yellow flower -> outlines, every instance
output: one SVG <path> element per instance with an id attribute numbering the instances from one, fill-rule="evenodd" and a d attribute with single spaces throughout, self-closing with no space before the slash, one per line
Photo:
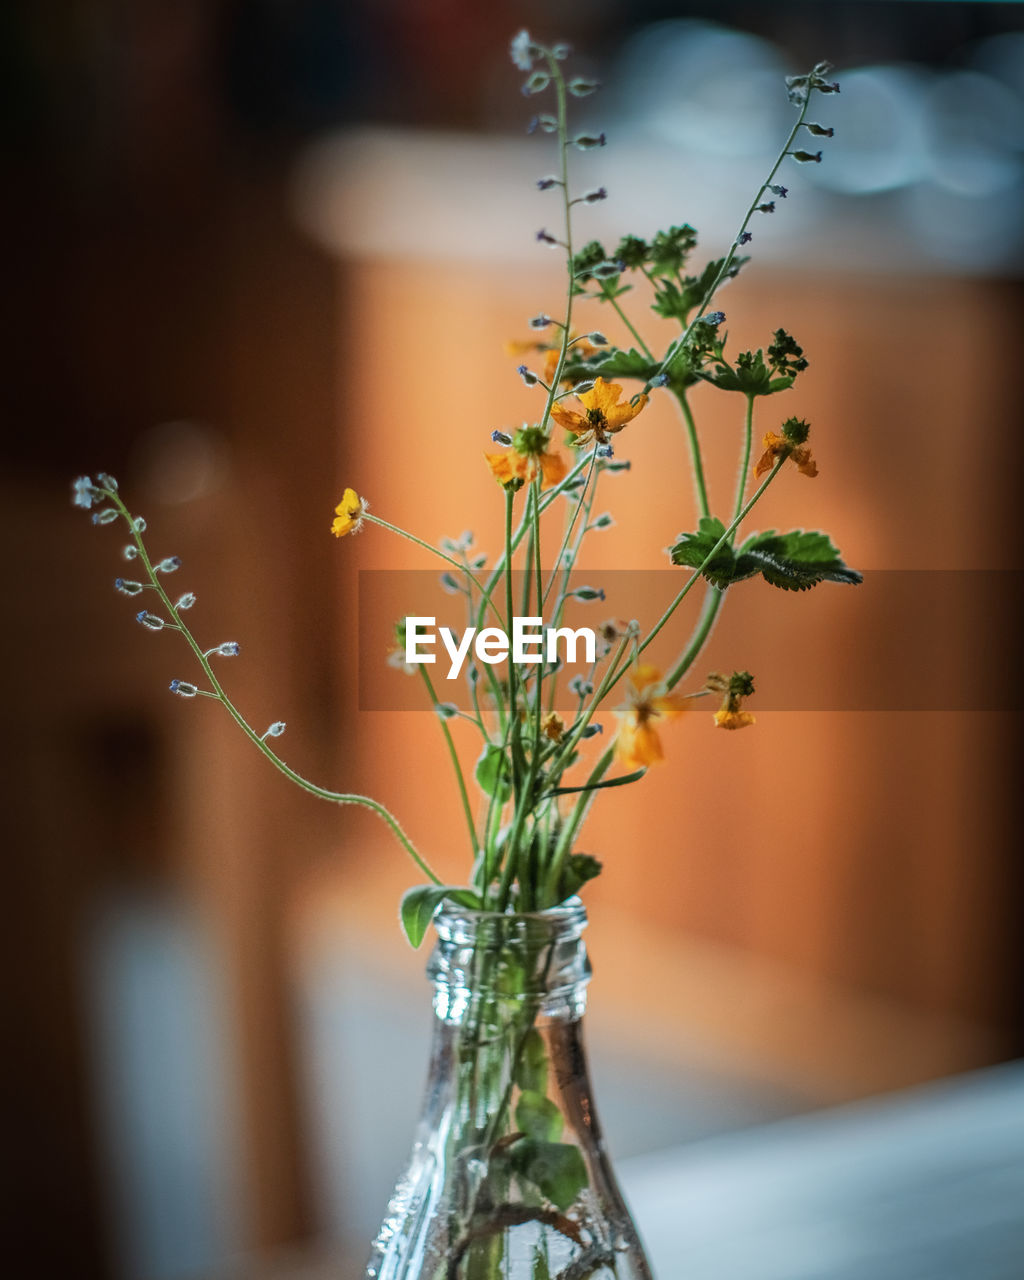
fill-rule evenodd
<path id="1" fill-rule="evenodd" d="M 541 730 L 550 740 L 557 744 L 562 742 L 564 736 L 565 724 L 561 717 L 555 712 L 551 710 L 543 719 L 541 723 Z"/>
<path id="2" fill-rule="evenodd" d="M 734 672 L 729 678 L 717 672 L 709 674 L 705 688 L 709 691 L 724 694 L 720 710 L 713 714 L 716 727 L 733 730 L 751 726 L 756 723 L 756 717 L 751 713 L 741 709 L 742 700 L 754 693 L 754 680 L 748 671 Z"/>
<path id="3" fill-rule="evenodd" d="M 354 490 L 346 487 L 341 501 L 335 509 L 336 515 L 331 527 L 332 534 L 339 538 L 351 532 L 358 532 L 361 527 L 362 519 L 368 507 L 366 500 L 358 496 Z"/>
<path id="4" fill-rule="evenodd" d="M 638 665 L 627 682 L 627 700 L 625 706 L 615 711 L 621 721 L 616 740 L 616 758 L 624 768 L 632 770 L 659 762 L 663 759 L 663 751 L 658 731 L 652 721 L 674 719 L 683 712 L 681 696 L 666 692 L 659 671 L 651 665 Z"/>
<path id="5" fill-rule="evenodd" d="M 770 470 L 779 456 L 791 458 L 796 465 L 799 472 L 811 478 L 818 474 L 817 467 L 812 457 L 810 448 L 805 444 L 796 444 L 785 437 L 770 431 L 765 433 L 762 441 L 764 450 L 755 467 L 755 477 L 759 478 Z"/>
<path id="6" fill-rule="evenodd" d="M 549 439 L 539 427 L 524 426 L 513 438 L 511 447 L 501 452 L 483 454 L 495 477 L 504 486 L 513 485 L 517 488 L 534 480 L 539 473 L 542 478 L 542 487 L 548 487 L 561 481 L 567 473 L 567 466 L 561 455 L 547 450 Z"/>
<path id="7" fill-rule="evenodd" d="M 643 409 L 649 398 L 643 393 L 633 402 L 619 403 L 623 388 L 619 384 L 606 382 L 603 378 L 597 377 L 593 388 L 577 397 L 585 409 L 585 415 L 557 405 L 551 409 L 551 415 L 559 425 L 576 436 L 575 445 L 584 446 L 592 442 L 601 445 L 609 443 L 610 434 L 617 433 Z"/>
<path id="8" fill-rule="evenodd" d="M 511 448 L 500 453 L 485 453 L 485 457 L 494 476 L 503 486 L 518 480 L 525 484 L 531 482 L 539 472 L 542 478 L 542 487 L 546 488 L 559 482 L 567 472 L 566 463 L 560 454 L 548 452 L 537 454 L 521 454 Z"/>
<path id="9" fill-rule="evenodd" d="M 713 715 L 717 727 L 733 730 L 754 725 L 757 719 L 752 713 L 740 710 L 721 709 Z"/>

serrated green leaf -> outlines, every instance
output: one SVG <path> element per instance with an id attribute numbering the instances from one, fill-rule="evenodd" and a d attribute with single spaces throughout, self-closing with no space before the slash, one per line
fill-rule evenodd
<path id="1" fill-rule="evenodd" d="M 650 307 L 656 314 L 665 318 L 677 320 L 685 326 L 689 312 L 697 303 L 685 292 L 671 280 L 661 279 Z"/>
<path id="2" fill-rule="evenodd" d="M 593 376 L 598 375 L 608 380 L 617 377 L 631 377 L 647 382 L 661 369 L 659 364 L 651 360 L 634 348 L 624 350 L 616 348 L 591 359 L 581 365 L 581 370 Z"/>
<path id="3" fill-rule="evenodd" d="M 735 580 L 735 559 L 733 550 L 727 543 L 722 545 L 706 565 L 705 561 L 725 533 L 726 528 L 719 518 L 707 516 L 700 519 L 697 532 L 681 534 L 679 540 L 671 549 L 671 560 L 676 564 L 700 570 L 707 581 L 722 590 Z"/>
<path id="4" fill-rule="evenodd" d="M 724 264 L 723 258 L 709 262 L 698 276 L 686 276 L 678 287 L 669 280 L 659 280 L 657 295 L 651 305 L 657 314 L 676 319 L 685 325 L 691 312 L 707 300 L 710 304 L 710 292 Z M 746 256 L 735 257 L 719 284 L 719 288 L 728 280 L 734 278 L 749 260 Z"/>
<path id="5" fill-rule="evenodd" d="M 402 928 L 414 949 L 419 947 L 433 918 L 444 899 L 448 898 L 461 905 L 473 910 L 483 909 L 481 899 L 471 889 L 455 886 L 421 885 L 408 890 L 403 896 L 400 907 L 400 917 Z"/>
<path id="6" fill-rule="evenodd" d="M 573 1144 L 541 1141 L 525 1137 L 512 1148 L 514 1166 L 519 1176 L 533 1183 L 554 1206 L 564 1212 L 571 1206 L 588 1182 L 586 1167 L 579 1149 Z"/>
<path id="7" fill-rule="evenodd" d="M 745 395 L 757 397 L 774 394 L 787 390 L 793 385 L 794 377 L 789 375 L 771 377 L 771 369 L 765 364 L 763 351 L 759 349 L 755 352 L 745 352 L 740 355 L 734 368 L 722 361 L 702 370 L 700 376 L 722 390 L 739 392 Z"/>
<path id="8" fill-rule="evenodd" d="M 563 1126 L 563 1118 L 558 1106 L 542 1093 L 531 1090 L 526 1090 L 521 1093 L 515 1108 L 515 1117 L 516 1127 L 528 1137 L 539 1141 L 556 1143 L 561 1134 Z"/>
<path id="9" fill-rule="evenodd" d="M 772 540 L 780 543 L 783 554 L 790 558 L 806 564 L 833 564 L 839 560 L 839 552 L 832 542 L 828 534 L 820 531 L 795 530 L 780 536 Z M 754 547 L 761 545 L 760 540 Z"/>
<path id="10" fill-rule="evenodd" d="M 666 231 L 658 231 L 649 247 L 649 258 L 654 276 L 680 273 L 697 242 L 697 232 L 691 225 L 685 224 L 681 226 L 672 226 Z"/>
<path id="11" fill-rule="evenodd" d="M 828 535 L 819 531 L 796 530 L 781 535 L 772 530 L 746 540 L 736 557 L 734 581 L 760 574 L 770 585 L 786 590 L 806 591 L 826 580 L 855 586 L 862 581 L 862 574 L 847 567 Z"/>
<path id="12" fill-rule="evenodd" d="M 475 766 L 475 778 L 482 791 L 489 796 L 493 796 L 503 804 L 512 794 L 511 772 L 508 758 L 502 747 L 489 743 L 484 749 Z"/>

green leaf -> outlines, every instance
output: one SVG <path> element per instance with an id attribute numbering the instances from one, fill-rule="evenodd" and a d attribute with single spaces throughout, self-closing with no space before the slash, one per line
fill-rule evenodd
<path id="1" fill-rule="evenodd" d="M 557 787 L 545 793 L 543 798 L 560 795 L 572 794 L 600 789 L 622 786 L 637 781 L 645 775 L 647 768 L 641 768 L 635 772 L 590 784 L 573 787 Z"/>
<path id="2" fill-rule="evenodd" d="M 700 569 L 726 531 L 724 524 L 716 517 L 707 516 L 700 519 L 697 533 L 683 533 L 671 550 L 671 558 L 674 564 Z M 723 590 L 735 579 L 735 557 L 732 549 L 727 543 L 722 545 L 702 570 L 702 575 L 709 583 Z"/>
<path id="3" fill-rule="evenodd" d="M 481 910 L 483 905 L 479 896 L 470 889 L 455 886 L 421 885 L 408 890 L 403 896 L 400 907 L 400 917 L 402 928 L 414 949 L 419 947 L 434 916 L 445 897 L 472 910 Z"/>
<path id="4" fill-rule="evenodd" d="M 727 364 L 718 352 L 713 368 L 703 370 L 700 376 L 722 390 L 738 392 L 753 397 L 775 394 L 790 389 L 795 379 L 795 374 L 788 373 L 773 377 L 773 369 L 765 363 L 763 350 L 759 349 L 755 352 L 745 352 L 740 354 L 734 367 Z"/>
<path id="5" fill-rule="evenodd" d="M 649 257 L 652 267 L 652 275 L 657 276 L 672 274 L 678 275 L 686 264 L 689 255 L 697 244 L 697 232 L 691 225 L 685 224 L 681 226 L 672 226 L 666 231 L 659 231 L 655 236 L 649 248 Z"/>
<path id="6" fill-rule="evenodd" d="M 698 369 L 700 362 L 700 354 L 686 345 L 680 345 L 676 350 L 671 359 L 665 367 L 664 372 L 675 389 L 684 389 L 698 383 L 700 379 Z"/>
<path id="7" fill-rule="evenodd" d="M 475 767 L 475 778 L 482 791 L 489 796 L 493 796 L 502 803 L 509 799 L 512 793 L 511 771 L 508 759 L 502 747 L 495 744 L 488 744 L 479 758 Z"/>
<path id="8" fill-rule="evenodd" d="M 548 1059 L 544 1038 L 536 1027 L 531 1027 L 524 1039 L 514 1073 L 515 1083 L 523 1090 L 544 1093 L 547 1085 L 548 1071 Z"/>
<path id="9" fill-rule="evenodd" d="M 563 1127 L 563 1117 L 557 1105 L 540 1092 L 525 1089 L 521 1094 L 515 1108 L 515 1124 L 527 1137 L 543 1142 L 557 1142 Z"/>
<path id="10" fill-rule="evenodd" d="M 519 1176 L 533 1183 L 551 1203 L 564 1212 L 571 1206 L 588 1182 L 586 1167 L 579 1149 L 572 1144 L 542 1141 L 527 1137 L 516 1143 L 512 1149 L 514 1167 Z"/>
<path id="11" fill-rule="evenodd" d="M 656 314 L 675 319 L 685 326 L 691 312 L 707 298 L 710 303 L 709 293 L 725 261 L 721 258 L 708 263 L 699 276 L 688 276 L 683 279 L 680 287 L 665 279 L 659 280 L 657 295 L 651 305 Z M 750 260 L 746 256 L 737 256 L 733 261 L 720 282 L 720 286 L 737 275 L 744 264 Z"/>
<path id="12" fill-rule="evenodd" d="M 661 366 L 632 347 L 628 351 L 616 348 L 610 351 L 602 353 L 581 364 L 581 372 L 590 376 L 599 375 L 607 380 L 617 377 L 629 377 L 648 382 L 659 370 Z"/>
<path id="13" fill-rule="evenodd" d="M 545 1256 L 539 1252 L 534 1255 L 533 1263 L 532 1280 L 551 1280 L 548 1262 Z"/>
<path id="14" fill-rule="evenodd" d="M 692 296 L 686 288 L 682 289 L 675 283 L 667 278 L 659 281 L 654 299 L 651 304 L 651 308 L 657 315 L 670 319 L 674 319 L 685 326 L 690 312 L 700 299 Z"/>
<path id="15" fill-rule="evenodd" d="M 737 553 L 733 580 L 737 581 L 759 573 L 771 585 L 786 590 L 807 590 L 825 581 L 856 585 L 863 581 L 862 575 L 846 565 L 827 534 L 822 532 L 797 530 L 781 535 L 772 530 L 747 539 Z"/>
<path id="16" fill-rule="evenodd" d="M 578 853 L 568 857 L 562 871 L 558 886 L 559 901 L 563 901 L 579 891 L 583 884 L 599 875 L 602 869 L 602 863 L 593 855 Z"/>
<path id="17" fill-rule="evenodd" d="M 862 575 L 846 566 L 826 533 L 798 530 L 780 535 L 772 530 L 749 537 L 735 553 L 727 544 L 721 547 L 702 572 L 707 581 L 720 589 L 759 574 L 771 585 L 788 590 L 806 590 L 824 581 L 854 584 L 862 582 Z M 699 569 L 725 531 L 721 521 L 713 517 L 703 517 L 696 534 L 683 534 L 671 550 L 673 563 Z"/>

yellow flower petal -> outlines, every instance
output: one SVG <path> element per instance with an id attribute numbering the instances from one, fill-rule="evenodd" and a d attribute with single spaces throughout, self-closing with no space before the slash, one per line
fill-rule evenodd
<path id="1" fill-rule="evenodd" d="M 546 737 L 557 744 L 563 741 L 565 725 L 563 720 L 556 712 L 552 711 L 545 716 L 541 723 L 541 728 Z"/>
<path id="2" fill-rule="evenodd" d="M 336 517 L 332 524 L 331 529 L 332 534 L 339 538 L 349 533 L 358 531 L 368 504 L 352 488 L 346 488 L 341 501 L 335 509 Z"/>
<path id="3" fill-rule="evenodd" d="M 818 474 L 817 466 L 812 457 L 810 448 L 806 445 L 795 445 L 784 437 L 770 431 L 763 436 L 764 452 L 755 465 L 755 477 L 758 478 L 770 471 L 779 456 L 791 457 L 800 473 L 812 478 Z"/>
<path id="4" fill-rule="evenodd" d="M 789 448 L 788 442 L 782 436 L 770 431 L 765 433 L 762 443 L 765 450 L 755 465 L 755 478 L 759 478 L 766 473 L 771 470 L 778 456 Z"/>
<path id="5" fill-rule="evenodd" d="M 566 463 L 559 453 L 544 452 L 538 455 L 522 455 L 512 448 L 504 451 L 484 454 L 486 460 L 498 482 L 504 485 L 515 479 L 520 479 L 527 483 L 531 482 L 539 472 L 542 477 L 542 487 L 546 488 L 559 482 L 567 472 Z"/>
<path id="6" fill-rule="evenodd" d="M 648 397 L 642 393 L 633 403 L 628 402 L 613 407 L 607 414 L 607 430 L 614 432 L 621 430 L 625 425 L 638 415 L 648 402 Z"/>
<path id="7" fill-rule="evenodd" d="M 608 382 L 599 376 L 595 381 L 594 387 L 588 391 L 582 393 L 577 397 L 587 410 L 598 410 L 608 418 L 609 411 L 614 409 L 622 394 L 623 387 L 619 384 Z"/>
<path id="8" fill-rule="evenodd" d="M 651 686 L 660 682 L 661 674 L 659 669 L 649 664 L 639 664 L 633 669 L 628 678 L 630 683 L 638 693 Z"/>
<path id="9" fill-rule="evenodd" d="M 623 390 L 620 384 L 607 382 L 598 376 L 592 389 L 577 396 L 587 410 L 587 426 L 595 429 L 600 439 L 600 432 L 614 433 L 619 431 L 645 407 L 648 397 L 642 393 L 634 403 L 619 403 Z"/>
<path id="10" fill-rule="evenodd" d="M 615 711 L 621 722 L 616 740 L 616 757 L 622 765 L 631 768 L 647 767 L 662 760 L 664 755 L 660 738 L 651 720 L 671 720 L 680 715 L 684 708 L 680 695 L 665 692 L 660 671 L 649 664 L 639 664 L 631 673 L 627 687 L 627 703 Z"/>
<path id="11" fill-rule="evenodd" d="M 591 427 L 586 418 L 574 411 L 555 404 L 551 410 L 551 417 L 564 429 L 574 434 L 582 434 L 590 431 Z"/>
<path id="12" fill-rule="evenodd" d="M 714 714 L 715 725 L 724 729 L 733 730 L 754 725 L 756 721 L 754 714 L 746 711 L 722 709 Z"/>
<path id="13" fill-rule="evenodd" d="M 628 770 L 647 767 L 660 762 L 665 758 L 660 738 L 656 730 L 648 724 L 632 724 L 625 721 L 620 728 L 616 743 L 616 758 L 621 765 Z"/>
<path id="14" fill-rule="evenodd" d="M 567 474 L 567 465 L 561 454 L 550 452 L 546 452 L 541 454 L 539 459 L 543 482 L 545 488 L 558 484 Z"/>

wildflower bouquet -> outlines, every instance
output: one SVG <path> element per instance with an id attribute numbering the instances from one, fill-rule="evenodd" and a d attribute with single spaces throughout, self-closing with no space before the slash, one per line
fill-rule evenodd
<path id="1" fill-rule="evenodd" d="M 466 627 L 428 636 L 419 617 L 398 624 L 398 658 L 424 681 L 457 782 L 473 859 L 465 884 L 445 885 L 390 811 L 373 798 L 326 789 L 296 774 L 275 748 L 285 724 L 254 728 L 226 694 L 214 664 L 239 653 L 238 643 L 201 644 L 186 619 L 196 601 L 191 591 L 176 595 L 167 586 L 180 561 L 150 556 L 143 519 L 131 513 L 111 476 L 76 480 L 73 499 L 100 525 L 121 523 L 130 536 L 122 554 L 140 572 L 114 585 L 146 606 L 135 615 L 146 630 L 179 632 L 198 664 L 202 679 L 171 681 L 177 696 L 216 699 L 272 764 L 301 788 L 333 803 L 365 805 L 381 817 L 428 881 L 408 891 L 400 909 L 406 935 L 417 945 L 436 916 L 442 941 L 434 976 L 444 991 L 455 1076 L 428 1172 L 414 1163 L 377 1244 L 370 1275 L 507 1276 L 516 1230 L 529 1228 L 529 1277 L 554 1275 L 648 1275 L 634 1238 L 603 1163 L 582 1132 L 570 1047 L 551 1032 L 551 992 L 559 973 L 571 985 L 584 983 L 574 895 L 602 869 L 596 857 L 575 851 L 580 827 L 602 789 L 636 784 L 662 756 L 661 729 L 698 697 L 717 697 L 714 726 L 731 731 L 752 726 L 753 677 L 746 670 L 694 677 L 695 665 L 731 587 L 755 576 L 784 591 L 806 591 L 824 582 L 859 583 L 825 532 L 746 532 L 745 523 L 764 493 L 785 472 L 816 476 L 806 420 L 772 411 L 809 365 L 800 344 L 780 327 L 760 349 L 730 354 L 718 294 L 747 264 L 753 225 L 773 214 L 789 193 L 779 176 L 784 164 L 818 164 L 823 155 L 800 144 L 833 133 L 809 117 L 816 98 L 838 92 L 825 63 L 786 82 L 797 120 L 723 256 L 695 267 L 697 233 L 689 224 L 671 226 L 648 239 L 627 234 L 611 249 L 594 240 L 577 247 L 575 212 L 608 197 L 604 188 L 577 191 L 570 168 L 571 153 L 605 146 L 605 135 L 572 131 L 569 104 L 596 91 L 594 80 L 566 73 L 567 47 L 541 45 L 524 31 L 511 44 L 525 95 L 544 103 L 529 127 L 553 141 L 554 171 L 537 182 L 559 208 L 559 230 L 537 232 L 538 241 L 561 252 L 565 265 L 565 298 L 556 316 L 543 311 L 530 320 L 531 337 L 514 345 L 520 378 L 540 396 L 537 418 L 515 431 L 493 430 L 483 460 L 504 507 L 504 548 L 493 563 L 474 551 L 471 534 L 433 546 L 374 512 L 354 488 L 344 490 L 331 530 L 340 539 L 372 525 L 409 539 L 443 562 L 444 585 L 465 600 Z M 564 625 L 571 601 L 599 596 L 573 576 L 585 538 L 613 522 L 594 505 L 610 477 L 629 469 L 629 436 L 655 394 L 675 401 L 688 449 L 697 510 L 696 527 L 678 534 L 669 553 L 680 579 L 652 627 L 614 620 L 587 634 Z M 706 385 L 733 399 L 743 427 L 735 491 L 723 497 L 708 490 L 692 393 Z M 698 583 L 705 591 L 697 625 L 664 672 L 650 665 L 646 651 Z M 464 707 L 440 695 L 428 669 L 440 639 L 464 688 Z M 597 328 L 579 332 L 578 312 L 606 307 L 630 335 L 631 345 L 616 347 Z M 657 317 L 676 322 L 677 332 L 664 349 L 645 339 L 636 303 L 641 297 Z M 480 736 L 473 763 L 461 759 L 449 725 L 457 715 L 469 719 Z M 611 708 L 618 731 L 595 751 L 599 711 Z M 454 960 L 459 940 L 476 951 L 467 971 Z M 448 998 L 460 981 L 471 996 L 466 1008 Z M 441 1226 L 422 1227 L 428 1200 Z M 536 925 L 540 912 L 559 923 L 554 932 Z M 602 1227 L 595 1205 L 618 1225 Z M 452 1178 L 434 1176 L 447 1159 Z"/>

